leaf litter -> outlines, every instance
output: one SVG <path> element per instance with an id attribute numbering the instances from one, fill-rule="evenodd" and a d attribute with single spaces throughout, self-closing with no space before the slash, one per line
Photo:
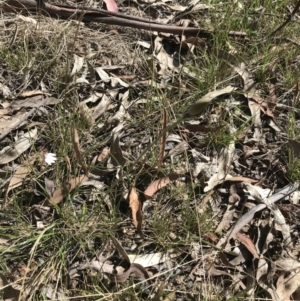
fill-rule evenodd
<path id="1" fill-rule="evenodd" d="M 287 158 L 289 150 L 297 161 L 297 137 L 282 133 L 289 123 L 284 97 L 290 102 L 298 98 L 296 85 L 289 91 L 282 83 L 279 90 L 274 80 L 282 80 L 280 59 L 274 60 L 263 82 L 259 77 L 261 58 L 249 61 L 238 59 L 252 42 L 251 37 L 238 41 L 242 34 L 230 39 L 222 50 L 212 43 L 209 29 L 198 37 L 181 36 L 147 31 L 143 33 L 118 27 L 109 32 L 107 26 L 44 18 L 37 23 L 34 13 L 30 19 L 18 18 L 13 22 L 18 30 L 10 46 L 22 45 L 25 35 L 37 56 L 20 67 L 22 76 L 10 65 L 0 64 L 0 112 L 0 147 L 1 206 L 6 212 L 0 216 L 6 228 L 21 223 L 15 216 L 13 205 L 21 205 L 18 195 L 24 195 L 28 201 L 22 209 L 26 227 L 20 225 L 25 237 L 21 239 L 12 229 L 9 237 L 5 231 L 0 232 L 0 247 L 7 275 L 12 273 L 16 280 L 22 279 L 22 264 L 30 268 L 22 292 L 31 300 L 40 293 L 51 299 L 78 298 L 83 290 L 89 290 L 94 276 L 105 288 L 101 295 L 98 288 L 92 292 L 103 296 L 110 290 L 118 298 L 120 287 L 109 287 L 109 283 L 145 283 L 155 291 L 152 300 L 181 300 L 205 298 L 215 300 L 218 294 L 228 300 L 243 291 L 247 298 L 267 298 L 275 300 L 290 300 L 299 294 L 298 209 L 298 183 L 288 176 Z M 213 14 L 223 17 L 222 12 L 212 6 L 197 1 L 173 3 L 166 1 L 135 1 L 123 4 L 105 0 L 109 12 L 125 11 L 130 16 L 132 11 L 155 22 L 174 23 L 187 28 L 198 24 L 197 13 L 202 13 L 204 23 L 211 27 Z M 17 298 L 20 292 L 14 282 L 1 273 L 4 299 Z M 209 83 L 205 70 L 208 60 L 219 59 L 213 83 Z M 56 246 L 66 244 L 66 257 L 60 262 L 67 262 L 68 269 L 58 267 Z M 58 161 L 47 166 L 37 158 L 47 152 L 57 154 Z M 28 225 L 33 228 L 39 238 L 31 244 L 26 238 Z M 7 242 L 20 251 L 13 258 L 24 258 L 24 262 L 10 259 L 11 252 Z M 50 57 L 36 42 L 36 37 L 42 45 L 51 45 Z M 67 269 L 70 277 L 69 288 L 61 281 Z M 47 72 L 35 77 L 39 69 L 38 61 Z M 47 242 L 48 236 L 53 238 L 46 251 L 42 248 Z M 295 51 L 295 61 L 287 59 L 294 67 L 299 56 Z M 238 3 L 236 11 L 243 10 L 246 4 Z M 284 49 L 287 45 L 278 41 L 277 49 Z M 35 157 L 27 168 L 25 158 Z M 66 61 L 64 76 L 58 78 Z M 0 47 L 7 38 L 1 35 Z M 222 61 L 229 67 L 224 73 Z M 176 119 L 169 127 L 167 120 Z M 199 223 L 205 215 L 207 223 Z M 13 24 L 3 25 L 10 30 Z M 8 287 L 15 295 L 8 295 Z M 194 223 L 195 211 L 199 215 Z M 141 301 L 148 297 L 139 295 Z M 52 226 L 55 231 L 47 233 Z M 284 61 L 283 54 L 277 54 Z"/>

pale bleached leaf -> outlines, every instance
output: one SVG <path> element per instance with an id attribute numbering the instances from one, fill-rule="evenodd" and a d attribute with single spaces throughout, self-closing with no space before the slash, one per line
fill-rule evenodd
<path id="1" fill-rule="evenodd" d="M 20 112 L 13 116 L 6 115 L 0 116 L 0 135 L 5 132 L 9 129 L 13 130 L 13 129 L 27 123 L 27 121 L 26 120 L 22 121 L 22 118 L 23 112 Z M 7 110 L 6 108 L 5 110 Z"/>
<path id="2" fill-rule="evenodd" d="M 215 231 L 217 233 L 224 232 L 222 231 L 227 230 L 232 221 L 234 214 L 236 210 L 236 206 L 237 206 L 240 199 L 239 195 L 236 192 L 236 188 L 234 184 L 230 186 L 230 194 L 227 207 L 225 212 L 223 215 L 222 219 L 217 227 Z"/>
<path id="3" fill-rule="evenodd" d="M 300 268 L 300 262 L 297 260 L 290 258 L 281 258 L 275 261 L 276 267 L 278 270 L 289 271 L 295 270 Z"/>
<path id="4" fill-rule="evenodd" d="M 2 83 L 0 83 L 0 95 L 4 97 L 4 99 L 5 99 L 9 98 L 13 96 L 13 94 L 10 90 L 8 86 L 7 86 Z"/>
<path id="5" fill-rule="evenodd" d="M 105 147 L 102 151 L 97 158 L 97 161 L 100 162 L 105 163 L 107 160 L 109 155 L 110 149 L 107 147 Z"/>
<path id="6" fill-rule="evenodd" d="M 246 66 L 245 63 L 242 62 L 239 66 L 233 66 L 234 70 L 241 76 L 244 82 L 244 90 L 247 91 L 253 90 L 255 88 L 255 84 L 254 77 L 250 71 Z"/>
<path id="7" fill-rule="evenodd" d="M 24 16 L 20 14 L 17 14 L 16 17 L 17 18 L 25 22 L 30 23 L 34 25 L 38 25 L 38 24 L 37 20 L 33 19 L 34 18 Z"/>
<path id="8" fill-rule="evenodd" d="M 3 148 L 0 152 L 0 164 L 5 164 L 10 162 L 16 159 L 17 158 L 31 146 L 37 138 L 37 128 L 34 128 L 34 129 L 21 136 L 18 140 L 14 145 L 15 146 L 8 146 Z"/>
<path id="9" fill-rule="evenodd" d="M 82 69 L 84 62 L 84 57 L 81 57 L 75 54 L 74 55 L 74 63 L 72 71 L 71 70 L 70 76 L 74 76 L 76 74 Z"/>
<path id="10" fill-rule="evenodd" d="M 131 263 L 136 263 L 141 265 L 144 267 L 148 267 L 157 265 L 165 262 L 166 261 L 176 257 L 180 256 L 184 251 L 179 248 L 177 249 L 172 249 L 170 250 L 166 253 L 160 252 L 149 254 L 144 254 L 138 255 L 128 254 Z"/>
<path id="11" fill-rule="evenodd" d="M 44 93 L 43 91 L 36 89 L 38 90 L 32 90 L 24 91 L 18 96 L 23 97 L 29 97 L 37 95 L 43 95 Z"/>
<path id="12" fill-rule="evenodd" d="M 27 167 L 29 166 L 19 165 L 15 173 L 11 179 L 8 187 L 7 190 L 6 194 L 8 194 L 11 190 L 16 188 L 22 185 L 23 181 L 29 173 L 30 169 Z"/>
<path id="13" fill-rule="evenodd" d="M 54 182 L 46 177 L 44 179 L 45 185 L 45 189 L 47 192 L 49 196 L 51 196 L 55 190 L 55 186 Z"/>
<path id="14" fill-rule="evenodd" d="M 95 120 L 104 114 L 106 111 L 111 102 L 110 97 L 108 97 L 105 93 L 102 97 L 101 101 L 99 103 L 93 110 L 93 111 L 92 115 Z"/>
<path id="15" fill-rule="evenodd" d="M 280 228 L 281 226 L 281 230 L 283 238 L 283 244 L 287 247 L 291 247 L 292 243 L 292 240 L 290 232 L 290 228 L 288 224 L 287 224 L 283 215 L 277 206 L 267 198 L 263 198 L 261 201 L 263 202 L 272 213 L 275 221 Z"/>
<path id="16" fill-rule="evenodd" d="M 83 186 L 92 186 L 98 190 L 103 190 L 108 186 L 106 185 L 102 182 L 97 180 L 88 180 L 86 181 L 81 183 L 80 186 L 80 187 Z"/>
<path id="17" fill-rule="evenodd" d="M 23 108 L 30 108 L 28 107 L 35 108 L 39 108 L 43 106 L 55 105 L 61 102 L 61 99 L 58 99 L 54 97 L 47 97 L 45 98 L 41 95 L 36 95 L 25 99 L 17 100 L 11 103 L 10 107 L 15 110 Z"/>
<path id="18" fill-rule="evenodd" d="M 229 173 L 230 173 L 230 169 L 235 150 L 235 142 L 233 141 L 227 146 L 222 149 L 218 158 L 218 166 L 217 173 L 211 176 L 212 177 L 208 180 L 207 185 L 204 189 L 204 192 L 207 192 L 212 189 L 217 185 L 223 182 L 231 177 Z"/>
<path id="19" fill-rule="evenodd" d="M 276 285 L 276 292 L 279 296 L 279 300 L 293 300 L 295 299 L 291 299 L 292 294 L 299 288 L 300 284 L 300 273 L 292 272 L 290 274 L 286 275 L 286 273 L 282 273 L 278 278 Z"/>
<path id="20" fill-rule="evenodd" d="M 250 210 L 239 219 L 233 228 L 229 233 L 228 239 L 232 238 L 239 231 L 253 219 L 255 213 L 260 211 L 267 207 L 266 206 L 265 204 L 259 204 Z M 294 183 L 296 184 L 292 184 L 288 185 L 270 197 L 269 196 L 269 200 L 272 204 L 274 201 L 274 203 L 283 198 L 290 195 L 293 192 L 299 187 L 299 183 Z"/>
<path id="21" fill-rule="evenodd" d="M 110 77 L 108 73 L 104 71 L 101 67 L 97 67 L 96 69 L 95 67 L 95 70 L 101 79 L 101 80 L 106 81 L 110 80 Z"/>

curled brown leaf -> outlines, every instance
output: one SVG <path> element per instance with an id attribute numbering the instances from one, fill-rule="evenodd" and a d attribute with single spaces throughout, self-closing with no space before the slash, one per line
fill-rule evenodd
<path id="1" fill-rule="evenodd" d="M 145 197 L 148 199 L 152 198 L 153 195 L 159 190 L 167 185 L 171 182 L 179 178 L 181 176 L 177 174 L 172 174 L 170 175 L 154 181 L 150 184 L 144 192 Z"/>
<path id="2" fill-rule="evenodd" d="M 138 197 L 135 187 L 133 187 L 129 195 L 129 205 L 132 211 L 132 214 L 133 222 L 138 231 L 141 236 L 143 236 L 142 231 L 142 218 L 141 203 Z"/>
<path id="3" fill-rule="evenodd" d="M 88 179 L 88 177 L 84 176 L 79 176 L 81 177 L 77 177 L 70 180 L 61 187 L 55 190 L 50 200 L 50 203 L 55 204 L 57 204 L 61 202 L 74 188 L 78 186 L 83 182 L 87 181 Z"/>

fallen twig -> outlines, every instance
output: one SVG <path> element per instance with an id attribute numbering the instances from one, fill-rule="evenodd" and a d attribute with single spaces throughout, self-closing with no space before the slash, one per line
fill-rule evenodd
<path id="1" fill-rule="evenodd" d="M 292 19 L 292 18 L 299 9 L 300 7 L 300 0 L 298 0 L 298 1 L 295 6 L 293 10 L 287 18 L 285 22 L 275 29 L 269 36 L 269 38 L 274 36 L 274 35 L 285 27 Z"/>
<path id="2" fill-rule="evenodd" d="M 185 27 L 161 24 L 149 19 L 140 18 L 120 13 L 111 12 L 99 9 L 83 8 L 76 8 L 69 6 L 63 6 L 46 3 L 41 6 L 34 0 L 8 0 L 0 5 L 0 10 L 7 12 L 34 11 L 40 10 L 43 14 L 52 16 L 54 15 L 69 19 L 77 19 L 86 22 L 96 22 L 113 25 L 129 27 L 139 29 L 176 34 L 184 34 L 188 36 L 208 35 L 212 35 L 213 31 L 199 28 Z M 240 37 L 244 37 L 247 35 L 245 32 L 229 31 L 228 35 Z"/>

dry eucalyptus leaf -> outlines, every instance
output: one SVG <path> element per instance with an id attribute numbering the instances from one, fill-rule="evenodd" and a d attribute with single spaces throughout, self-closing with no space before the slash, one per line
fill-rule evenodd
<path id="1" fill-rule="evenodd" d="M 96 260 L 93 260 L 90 262 L 82 264 L 79 266 L 79 270 L 90 268 L 92 268 L 97 271 L 99 272 L 106 273 L 111 273 L 111 275 L 114 271 L 114 265 L 110 264 L 109 263 Z"/>
<path id="2" fill-rule="evenodd" d="M 291 299 L 291 295 L 299 288 L 300 284 L 300 273 L 291 272 L 288 276 L 286 273 L 282 273 L 278 278 L 276 285 L 276 292 L 279 296 L 279 300 L 293 300 L 295 299 Z"/>
<path id="3" fill-rule="evenodd" d="M 54 182 L 46 177 L 44 179 L 45 185 L 45 189 L 47 192 L 49 196 L 51 196 L 55 190 L 55 186 Z"/>
<path id="4" fill-rule="evenodd" d="M 40 90 L 33 90 L 29 91 L 25 91 L 23 92 L 18 96 L 23 97 L 30 97 L 36 95 L 43 95 L 44 93 Z"/>
<path id="5" fill-rule="evenodd" d="M 170 156 L 171 158 L 180 154 L 183 153 L 188 150 L 189 146 L 189 144 L 185 141 L 183 141 L 181 142 L 169 151 L 169 153 L 164 157 Z"/>
<path id="6" fill-rule="evenodd" d="M 242 183 L 243 188 L 245 188 L 245 189 L 250 195 L 251 196 L 258 202 L 261 202 L 262 197 L 259 189 L 261 187 L 251 185 L 250 183 Z"/>
<path id="7" fill-rule="evenodd" d="M 112 242 L 125 261 L 128 261 L 126 262 L 130 263 L 130 260 L 127 253 L 122 246 L 118 240 L 113 236 L 111 236 L 111 238 Z"/>
<path id="8" fill-rule="evenodd" d="M 120 84 L 123 85 L 120 83 L 123 83 L 128 86 L 126 83 L 119 78 L 115 77 L 112 76 L 111 79 L 111 87 L 114 89 L 118 88 Z"/>
<path id="9" fill-rule="evenodd" d="M 84 104 L 91 102 L 91 103 L 95 103 L 98 99 L 104 95 L 103 93 L 93 92 L 95 93 L 91 94 L 91 96 L 84 100 L 83 103 L 86 103 Z"/>
<path id="10" fill-rule="evenodd" d="M 220 96 L 225 94 L 232 93 L 232 92 L 237 89 L 231 86 L 228 86 L 222 89 L 210 92 L 205 95 L 193 103 L 183 114 L 183 118 L 187 118 L 195 116 L 198 116 L 204 112 L 208 106 L 212 103 L 214 99 Z"/>
<path id="11" fill-rule="evenodd" d="M 105 147 L 102 151 L 97 158 L 97 161 L 100 162 L 105 163 L 107 160 L 109 155 L 110 149 L 107 147 Z"/>
<path id="12" fill-rule="evenodd" d="M 295 270 L 300 268 L 300 262 L 297 260 L 290 258 L 282 258 L 275 261 L 276 267 L 278 270 L 289 271 Z"/>
<path id="13" fill-rule="evenodd" d="M 226 181 L 230 181 L 232 177 L 232 176 L 228 174 L 224 177 L 220 177 L 218 173 L 215 174 L 214 173 L 208 181 L 207 180 L 207 184 L 204 188 L 204 192 L 207 192 L 213 189 L 214 189 L 214 187 Z"/>
<path id="14" fill-rule="evenodd" d="M 5 84 L 0 83 L 0 95 L 4 97 L 5 98 L 9 98 L 13 96 L 11 95 L 13 95 L 8 86 L 4 85 Z"/>
<path id="15" fill-rule="evenodd" d="M 176 296 L 175 292 L 170 292 L 172 293 L 169 293 L 165 299 L 162 301 L 169 301 L 176 300 Z"/>
<path id="16" fill-rule="evenodd" d="M 216 233 L 220 233 L 224 231 L 224 230 L 228 230 L 228 228 L 232 221 L 236 210 L 236 206 L 240 200 L 240 198 L 238 194 L 236 193 L 236 189 L 235 185 L 231 185 L 230 190 L 230 194 L 228 204 L 225 212 L 223 215 L 222 219 L 217 227 L 215 231 Z"/>
<path id="17" fill-rule="evenodd" d="M 108 97 L 105 93 L 102 97 L 101 101 L 99 103 L 93 110 L 93 111 L 92 115 L 95 120 L 104 114 L 111 103 L 110 97 Z"/>
<path id="18" fill-rule="evenodd" d="M 21 136 L 18 140 L 14 145 L 13 147 L 11 146 L 4 147 L 0 152 L 0 164 L 5 164 L 10 162 L 16 159 L 17 158 L 30 147 L 37 138 L 37 128 L 34 128 L 34 129 Z"/>
<path id="19" fill-rule="evenodd" d="M 260 204 L 254 207 L 242 216 L 237 222 L 233 228 L 230 232 L 228 238 L 229 239 L 235 235 L 237 233 L 246 225 L 253 219 L 255 213 L 260 211 L 267 207 L 266 206 L 265 204 Z M 274 203 L 283 198 L 289 195 L 293 192 L 299 187 L 299 183 L 294 183 L 296 184 L 292 184 L 288 185 L 268 198 L 271 203 L 275 202 Z"/>
<path id="20" fill-rule="evenodd" d="M 227 179 L 231 177 L 229 174 L 232 160 L 234 155 L 235 149 L 235 142 L 233 141 L 227 146 L 222 149 L 218 158 L 218 168 L 217 173 L 213 174 L 211 178 L 208 180 L 207 185 L 204 189 L 204 192 L 209 192 L 207 191 L 211 190 L 217 185 L 223 182 Z"/>
<path id="21" fill-rule="evenodd" d="M 104 71 L 101 67 L 97 67 L 96 69 L 95 67 L 95 70 L 99 76 L 101 80 L 106 81 L 110 80 L 110 77 L 108 73 Z"/>
<path id="22" fill-rule="evenodd" d="M 255 81 L 253 80 L 254 76 L 252 74 L 248 69 L 245 64 L 245 63 L 242 62 L 240 65 L 241 66 L 233 66 L 233 68 L 242 78 L 244 82 L 244 89 L 245 91 L 249 91 L 255 88 Z"/>
<path id="23" fill-rule="evenodd" d="M 254 101 L 249 98 L 248 104 L 250 109 L 253 120 L 254 130 L 254 134 L 253 139 L 256 141 L 261 141 L 262 135 L 262 127 L 261 114 L 260 105 Z"/>
<path id="24" fill-rule="evenodd" d="M 128 258 L 129 258 L 131 263 L 136 263 L 141 265 L 144 267 L 148 267 L 157 265 L 167 261 L 167 260 L 180 256 L 184 251 L 179 248 L 177 249 L 169 250 L 168 253 L 159 252 L 150 254 L 140 255 L 136 255 L 128 254 Z"/>
<path id="25" fill-rule="evenodd" d="M 120 166 L 124 166 L 126 162 L 126 161 L 122 153 L 122 151 L 119 144 L 119 135 L 118 133 L 114 133 L 112 137 L 112 143 L 110 149 L 110 154 L 112 163 L 114 167 Z"/>
<path id="26" fill-rule="evenodd" d="M 81 177 L 77 177 L 70 180 L 62 187 L 55 190 L 51 198 L 50 199 L 50 203 L 55 204 L 56 204 L 60 203 L 63 199 L 69 195 L 69 193 L 82 183 L 88 180 L 88 177 L 84 176 L 79 176 Z"/>
<path id="27" fill-rule="evenodd" d="M 9 108 L 4 108 L 6 109 L 0 109 L 0 130 L 1 128 L 1 117 L 9 114 L 11 111 Z"/>
<path id="28" fill-rule="evenodd" d="M 18 112 L 17 114 L 12 116 L 6 115 L 0 116 L 0 135 L 9 129 L 13 130 L 14 129 L 19 126 L 26 124 L 27 121 L 25 120 L 22 121 L 22 117 L 24 113 L 25 112 Z M 6 110 L 8 109 L 3 109 Z"/>
<path id="29" fill-rule="evenodd" d="M 141 207 L 142 205 L 140 200 L 139 200 L 137 192 L 135 187 L 133 187 L 129 195 L 129 207 L 131 208 L 132 212 L 133 223 L 137 229 L 138 233 L 143 237 L 142 228 L 142 212 Z"/>
<path id="30" fill-rule="evenodd" d="M 29 166 L 19 165 L 15 173 L 11 179 L 8 187 L 7 190 L 6 194 L 8 194 L 11 190 L 16 188 L 22 185 L 23 181 L 29 173 L 30 169 L 27 167 Z"/>
<path id="31" fill-rule="evenodd" d="M 168 176 L 152 182 L 147 188 L 144 192 L 145 197 L 148 199 L 152 198 L 155 193 L 159 190 L 167 185 L 171 182 L 178 179 L 181 176 L 177 174 L 172 174 Z"/>
<path id="32" fill-rule="evenodd" d="M 14 110 L 22 108 L 29 108 L 27 107 L 35 108 L 39 108 L 43 106 L 55 105 L 62 101 L 61 100 L 54 97 L 47 97 L 45 98 L 41 95 L 35 95 L 37 96 L 32 96 L 32 97 L 20 100 L 15 100 L 15 101 L 11 103 L 10 107 L 14 109 Z"/>
<path id="33" fill-rule="evenodd" d="M 106 185 L 102 182 L 97 180 L 89 180 L 84 182 L 83 181 L 80 185 L 80 187 L 83 186 L 92 186 L 97 189 L 99 190 L 103 190 L 108 186 Z"/>
<path id="34" fill-rule="evenodd" d="M 159 67 L 159 69 L 158 74 L 165 75 L 169 73 L 170 71 L 180 67 L 180 64 L 175 63 L 174 58 L 166 51 L 164 46 L 163 43 L 163 37 L 156 37 L 155 41 L 154 42 L 154 55 L 158 61 Z"/>
<path id="35" fill-rule="evenodd" d="M 235 235 L 235 238 L 241 242 L 249 251 L 255 258 L 259 259 L 259 257 L 260 257 L 252 240 L 248 237 L 244 235 L 239 232 Z"/>
<path id="36" fill-rule="evenodd" d="M 273 203 L 267 198 L 263 198 L 262 201 L 272 213 L 274 217 L 275 222 L 281 227 L 281 231 L 283 238 L 283 244 L 287 247 L 291 247 L 292 245 L 292 240 L 291 236 L 290 229 L 289 225 L 287 224 L 283 215 L 277 206 Z"/>
<path id="37" fill-rule="evenodd" d="M 74 55 L 74 63 L 72 71 L 71 70 L 70 76 L 74 76 L 76 74 L 82 69 L 84 62 L 84 57 L 81 57 L 75 54 Z"/>

